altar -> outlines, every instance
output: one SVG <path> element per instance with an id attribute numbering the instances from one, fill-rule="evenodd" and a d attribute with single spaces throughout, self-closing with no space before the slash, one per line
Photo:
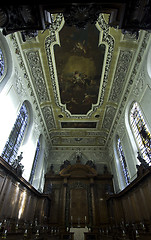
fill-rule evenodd
<path id="1" fill-rule="evenodd" d="M 74 234 L 74 240 L 84 240 L 84 233 L 88 232 L 88 228 L 87 227 L 83 228 L 78 227 L 76 228 L 70 228 L 70 232 L 73 232 Z"/>

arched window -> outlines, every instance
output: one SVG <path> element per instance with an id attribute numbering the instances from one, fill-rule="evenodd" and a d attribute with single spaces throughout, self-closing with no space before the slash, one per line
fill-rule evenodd
<path id="1" fill-rule="evenodd" d="M 40 139 L 39 137 L 37 144 L 35 155 L 33 163 L 31 172 L 29 180 L 30 183 L 32 184 L 34 177 L 35 172 L 38 160 L 40 151 Z"/>
<path id="2" fill-rule="evenodd" d="M 147 163 L 151 163 L 151 159 L 150 161 L 151 155 L 151 135 L 149 131 L 148 127 L 145 121 L 141 111 L 137 103 L 138 102 L 134 102 L 131 109 L 130 114 L 130 124 L 136 141 L 138 148 L 139 151 L 142 157 Z"/>
<path id="3" fill-rule="evenodd" d="M 11 132 L 7 141 L 4 147 L 3 151 L 1 155 L 8 163 L 12 163 L 15 158 L 16 157 L 20 146 L 24 136 L 25 130 L 27 126 L 28 120 L 28 112 L 25 104 L 23 104 L 19 112 L 16 120 Z"/>
<path id="4" fill-rule="evenodd" d="M 117 143 L 117 147 L 119 158 L 120 161 L 123 174 L 126 185 L 128 185 L 130 183 L 130 179 L 127 165 L 125 157 L 122 146 L 120 138 L 118 136 Z"/>

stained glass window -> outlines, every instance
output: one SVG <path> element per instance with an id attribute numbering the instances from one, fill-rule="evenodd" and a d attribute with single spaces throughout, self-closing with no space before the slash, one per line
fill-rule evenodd
<path id="1" fill-rule="evenodd" d="M 148 127 L 145 121 L 142 113 L 137 103 L 138 102 L 135 102 L 132 107 L 130 113 L 130 123 L 136 140 L 138 147 L 138 149 L 142 157 L 145 161 L 151 165 L 151 135 L 149 131 Z"/>
<path id="2" fill-rule="evenodd" d="M 1 47 L 0 50 L 0 79 L 4 73 L 5 65 L 4 61 L 4 57 Z"/>
<path id="3" fill-rule="evenodd" d="M 125 182 L 127 186 L 130 182 L 130 179 L 127 165 L 125 157 L 122 146 L 120 138 L 118 138 L 117 143 L 117 150 L 118 148 L 119 157 L 123 173 L 123 174 L 125 181 Z"/>
<path id="4" fill-rule="evenodd" d="M 24 135 L 26 127 L 27 127 L 28 119 L 28 112 L 25 104 L 23 104 L 19 112 L 16 120 L 11 132 L 3 150 L 2 154 L 1 155 L 7 162 L 11 164 L 12 162 L 16 157 Z"/>
<path id="5" fill-rule="evenodd" d="M 37 164 L 40 151 L 40 140 L 38 140 L 36 150 L 34 159 L 32 168 L 29 180 L 30 183 L 32 184 L 35 172 Z"/>

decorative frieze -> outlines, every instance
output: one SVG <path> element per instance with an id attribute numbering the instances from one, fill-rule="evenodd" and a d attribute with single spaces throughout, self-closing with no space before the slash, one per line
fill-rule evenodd
<path id="1" fill-rule="evenodd" d="M 103 42 L 107 43 L 108 47 L 108 51 L 106 60 L 105 65 L 104 75 L 103 82 L 101 89 L 101 93 L 100 97 L 99 106 L 101 106 L 103 104 L 105 91 L 108 79 L 109 72 L 110 68 L 111 61 L 112 59 L 112 55 L 114 47 L 114 39 L 109 33 L 109 26 L 105 21 L 103 15 L 104 14 L 100 14 L 98 19 L 98 23 L 100 27 L 103 31 L 103 33 L 102 42 Z"/>
<path id="2" fill-rule="evenodd" d="M 36 51 L 31 50 L 27 52 L 26 53 L 27 58 L 29 65 L 29 67 L 31 71 L 34 87 L 40 104 L 41 103 L 47 101 L 49 101 L 49 99 L 46 85 L 44 75 L 42 68 L 41 62 L 38 50 Z"/>
<path id="3" fill-rule="evenodd" d="M 103 142 L 99 139 L 101 138 L 91 137 L 92 138 L 88 137 L 90 138 L 84 137 L 85 138 L 79 137 L 73 137 L 75 138 L 71 137 L 66 138 L 64 137 L 56 137 L 52 139 L 53 146 L 54 145 L 63 145 L 78 146 L 80 145 L 81 147 L 81 145 L 86 146 L 84 145 L 88 146 L 91 145 L 89 146 L 93 145 L 91 146 L 99 145 L 100 143 L 101 141 L 101 143 Z"/>
<path id="4" fill-rule="evenodd" d="M 24 86 L 23 83 L 21 76 L 20 76 L 18 71 L 16 67 L 15 69 L 15 84 L 14 85 L 19 96 L 20 94 L 21 98 L 24 94 L 24 97 L 26 95 L 26 91 Z"/>
<path id="5" fill-rule="evenodd" d="M 115 73 L 113 82 L 110 96 L 109 101 L 112 101 L 118 103 L 121 97 L 122 91 L 124 86 L 127 79 L 127 75 L 129 67 L 131 64 L 132 57 L 133 55 L 132 51 L 130 51 L 120 50 L 119 56 L 118 58 L 117 65 Z"/>
<path id="6" fill-rule="evenodd" d="M 54 119 L 53 114 L 52 108 L 49 106 L 44 106 L 46 107 L 42 108 L 42 112 L 46 123 L 47 125 L 48 132 L 52 131 L 51 130 L 56 128 Z"/>
<path id="7" fill-rule="evenodd" d="M 133 93 L 135 96 L 139 96 L 139 95 L 142 91 L 144 86 L 145 74 L 145 73 L 144 69 L 142 69 L 139 74 L 137 79 L 133 88 Z"/>
<path id="8" fill-rule="evenodd" d="M 115 109 L 113 106 L 107 106 L 105 113 L 104 119 L 102 127 L 108 129 L 109 131 L 111 127 L 114 120 L 115 115 L 116 111 L 116 107 Z"/>

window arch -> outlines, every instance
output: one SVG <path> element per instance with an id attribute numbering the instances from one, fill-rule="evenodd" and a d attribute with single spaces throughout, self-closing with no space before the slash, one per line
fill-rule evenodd
<path id="1" fill-rule="evenodd" d="M 40 144 L 41 146 L 40 141 L 40 136 L 37 142 L 36 150 L 34 159 L 31 172 L 29 180 L 30 183 L 32 184 L 33 181 L 36 168 L 40 153 Z"/>
<path id="2" fill-rule="evenodd" d="M 130 182 L 130 178 L 128 169 L 124 153 L 120 138 L 118 136 L 117 139 L 117 147 L 119 159 L 121 166 L 124 178 L 126 184 L 127 186 Z"/>
<path id="3" fill-rule="evenodd" d="M 151 163 L 151 159 L 150 161 L 151 155 L 151 135 L 147 125 L 144 119 L 143 115 L 137 102 L 134 102 L 132 105 L 130 112 L 130 123 L 132 130 L 134 136 L 138 147 L 138 151 L 139 151 L 142 157 L 147 163 Z"/>
<path id="4" fill-rule="evenodd" d="M 16 157 L 20 146 L 24 136 L 26 127 L 27 127 L 29 117 L 28 116 L 28 111 L 25 103 L 23 103 L 22 107 L 21 107 L 14 125 L 7 141 L 4 147 L 3 151 L 1 155 L 8 163 L 12 163 L 15 158 Z"/>

